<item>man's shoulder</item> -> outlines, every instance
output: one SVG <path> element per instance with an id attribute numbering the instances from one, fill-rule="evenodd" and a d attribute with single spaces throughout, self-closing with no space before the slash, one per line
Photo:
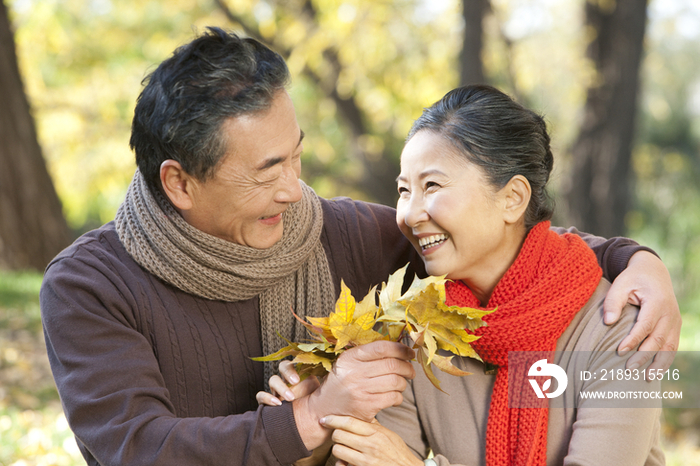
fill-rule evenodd
<path id="1" fill-rule="evenodd" d="M 113 222 L 110 222 L 96 229 L 86 232 L 76 239 L 73 243 L 58 254 L 48 265 L 47 269 L 59 262 L 63 260 L 78 256 L 82 253 L 87 253 L 96 252 L 100 250 L 108 250 L 119 242 L 118 236 Z"/>
<path id="2" fill-rule="evenodd" d="M 56 256 L 48 265 L 45 272 L 45 279 L 49 279 L 53 276 L 66 272 L 71 273 L 86 273 L 90 270 L 97 271 L 113 270 L 124 267 L 132 270 L 136 264 L 126 251 L 120 241 L 113 222 L 109 222 L 101 227 L 83 234 L 70 245 Z"/>
<path id="3" fill-rule="evenodd" d="M 391 207 L 384 205 L 365 201 L 355 200 L 348 197 L 336 197 L 329 199 L 323 198 L 319 196 L 323 208 L 324 216 L 324 222 L 339 222 L 343 223 L 360 221 L 383 222 L 390 220 L 393 222 L 395 218 L 395 209 Z"/>

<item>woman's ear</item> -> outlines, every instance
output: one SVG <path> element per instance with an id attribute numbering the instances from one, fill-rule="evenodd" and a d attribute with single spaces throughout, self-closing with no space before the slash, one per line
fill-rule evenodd
<path id="1" fill-rule="evenodd" d="M 503 195 L 504 202 L 504 218 L 507 223 L 515 223 L 520 221 L 528 207 L 531 196 L 531 187 L 527 178 L 521 175 L 515 175 L 506 185 L 501 191 Z"/>
<path id="2" fill-rule="evenodd" d="M 160 171 L 160 178 L 163 189 L 168 198 L 175 207 L 180 210 L 188 210 L 193 207 L 194 203 L 192 196 L 196 183 L 194 179 L 181 167 L 180 163 L 174 160 L 168 159 L 161 164 Z"/>

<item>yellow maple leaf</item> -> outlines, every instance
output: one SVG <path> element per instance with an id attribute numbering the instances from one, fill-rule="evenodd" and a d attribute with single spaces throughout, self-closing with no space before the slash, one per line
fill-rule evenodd
<path id="1" fill-rule="evenodd" d="M 258 357 L 252 357 L 251 359 L 255 361 L 265 362 L 268 361 L 274 361 L 278 360 L 283 359 L 289 356 L 295 356 L 301 352 L 297 347 L 291 345 L 282 348 L 276 352 L 269 355 Z"/>
<path id="2" fill-rule="evenodd" d="M 329 318 L 327 317 L 313 317 L 307 316 L 308 323 L 302 319 L 292 310 L 294 316 L 301 324 L 305 326 L 314 340 L 321 341 L 328 341 L 334 339 L 328 322 Z"/>
<path id="3" fill-rule="evenodd" d="M 348 346 L 356 346 L 387 338 L 387 337 L 375 331 L 371 328 L 374 323 L 374 318 L 370 326 L 366 328 L 366 322 L 355 322 L 345 323 L 332 328 L 334 335 L 338 339 L 335 348 L 335 352 L 340 353 Z M 361 320 L 368 320 L 361 317 Z"/>
<path id="4" fill-rule="evenodd" d="M 302 378 L 312 375 L 322 376 L 331 370 L 334 361 L 345 349 L 379 340 L 400 341 L 406 334 L 412 338 L 417 358 L 429 380 L 440 390 L 440 383 L 432 371 L 431 364 L 448 373 L 461 376 L 469 374 L 452 365 L 452 358 L 439 354 L 437 350 L 444 350 L 456 355 L 480 359 L 470 344 L 479 337 L 469 333 L 464 329 L 473 330 L 484 325 L 482 317 L 494 311 L 446 305 L 445 277 L 427 277 L 423 279 L 416 277 L 403 295 L 402 293 L 407 265 L 388 277 L 378 294 L 378 306 L 376 286 L 358 303 L 342 279 L 340 294 L 336 302 L 335 309 L 328 317 L 307 317 L 307 322 L 293 314 L 309 331 L 313 343 L 292 343 L 271 355 L 253 359 L 261 361 L 278 360 L 292 355 L 298 372 Z"/>
<path id="5" fill-rule="evenodd" d="M 444 312 L 450 312 L 465 316 L 467 318 L 465 327 L 472 331 L 487 324 L 481 318 L 495 311 L 495 309 L 491 310 L 477 309 L 468 307 L 452 306 L 448 306 L 445 304 L 443 299 L 438 305 L 438 309 Z"/>
<path id="6" fill-rule="evenodd" d="M 332 369 L 333 359 L 325 357 L 318 353 L 309 352 L 305 352 L 297 355 L 292 362 L 302 364 L 315 365 L 320 364 L 329 373 Z"/>
<path id="7" fill-rule="evenodd" d="M 454 356 L 444 356 L 437 354 L 433 358 L 433 362 L 441 371 L 457 376 L 461 376 L 470 375 L 470 372 L 463 371 L 457 367 L 453 365 L 451 361 Z"/>
<path id="8" fill-rule="evenodd" d="M 439 348 L 463 357 L 470 357 L 481 360 L 475 350 L 471 347 L 470 343 L 478 339 L 479 337 L 468 333 L 463 329 L 449 329 L 443 326 L 435 325 L 430 328 L 430 330 L 437 342 Z"/>
<path id="9" fill-rule="evenodd" d="M 431 276 L 421 279 L 417 276 L 415 276 L 413 281 L 409 288 L 400 299 L 401 301 L 410 300 L 427 289 L 429 285 L 434 285 L 439 292 L 437 299 L 441 303 L 445 303 L 446 297 L 444 285 L 447 281 L 444 275 L 439 277 Z"/>
<path id="10" fill-rule="evenodd" d="M 376 292 L 377 286 L 374 286 L 369 292 L 363 299 L 363 300 L 356 304 L 353 318 L 358 319 L 371 313 L 373 321 L 376 320 L 376 315 L 379 311 L 379 308 L 376 304 Z M 368 320 L 371 317 L 367 317 Z"/>
<path id="11" fill-rule="evenodd" d="M 432 371 L 431 364 L 428 362 L 427 349 L 423 347 L 419 347 L 416 352 L 417 359 L 422 367 L 424 372 L 427 377 L 435 387 L 442 391 L 443 391 L 440 387 L 440 382 L 437 378 Z"/>
<path id="12" fill-rule="evenodd" d="M 383 313 L 388 318 L 393 318 L 397 320 L 403 319 L 406 308 L 399 303 L 405 274 L 408 266 L 408 264 L 390 275 L 386 283 L 382 283 L 382 288 L 379 294 L 380 305 Z"/>
<path id="13" fill-rule="evenodd" d="M 335 312 L 331 314 L 330 319 L 331 326 L 332 328 L 334 319 L 337 321 L 351 322 L 353 318 L 356 305 L 356 302 L 349 289 L 341 278 L 341 290 L 340 295 L 336 302 L 335 308 Z"/>

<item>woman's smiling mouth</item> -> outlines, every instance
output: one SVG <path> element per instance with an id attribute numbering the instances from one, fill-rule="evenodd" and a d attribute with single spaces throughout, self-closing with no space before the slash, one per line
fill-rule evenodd
<path id="1" fill-rule="evenodd" d="M 450 237 L 446 234 L 436 234 L 438 235 L 433 235 L 425 237 L 419 239 L 418 242 L 422 250 L 425 251 L 440 245 Z"/>

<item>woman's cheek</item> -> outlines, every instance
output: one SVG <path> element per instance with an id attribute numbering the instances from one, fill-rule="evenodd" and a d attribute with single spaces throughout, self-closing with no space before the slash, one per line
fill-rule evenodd
<path id="1" fill-rule="evenodd" d="M 429 200 L 428 207 L 428 212 L 431 218 L 438 224 L 443 220 L 454 218 L 454 216 L 463 211 L 464 203 L 468 201 L 461 196 L 457 196 L 454 192 L 444 190 L 440 190 L 432 195 Z"/>

